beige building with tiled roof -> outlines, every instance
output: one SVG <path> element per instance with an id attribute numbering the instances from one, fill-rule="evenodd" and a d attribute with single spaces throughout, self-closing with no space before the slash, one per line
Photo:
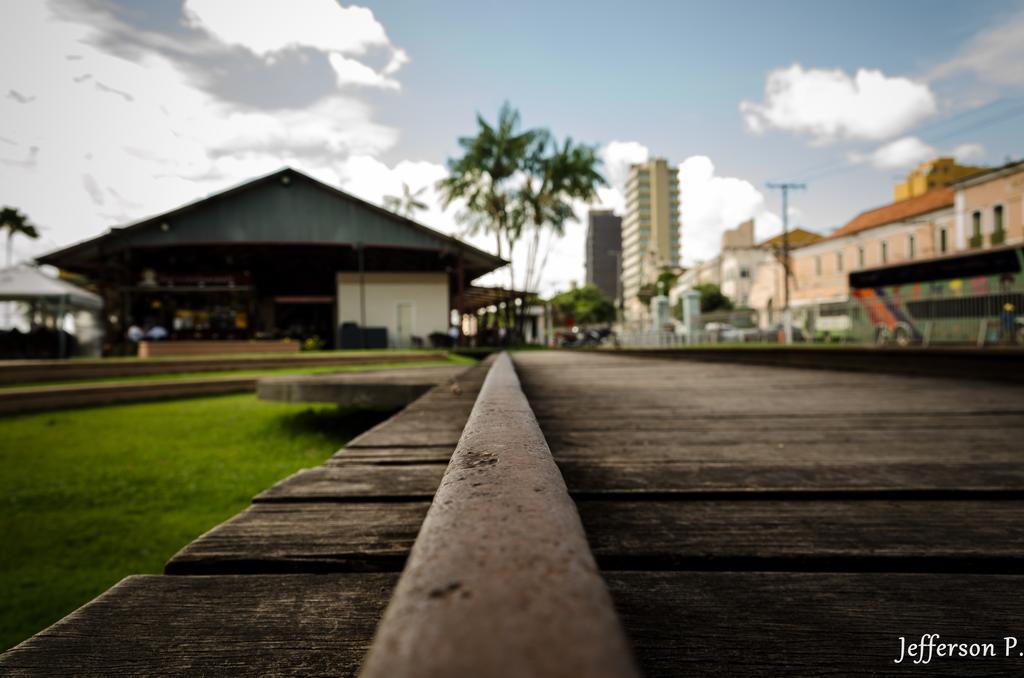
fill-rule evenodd
<path id="1" fill-rule="evenodd" d="M 791 297 L 794 306 L 847 300 L 848 296 L 848 275 L 850 271 L 949 255 L 970 250 L 1024 243 L 1024 160 L 978 172 L 964 179 L 919 195 L 863 212 L 824 239 L 794 252 Z"/>
<path id="2" fill-rule="evenodd" d="M 848 300 L 848 275 L 852 271 L 938 256 L 954 251 L 955 232 L 954 191 L 950 188 L 940 188 L 924 194 L 865 211 L 821 241 L 798 250 L 793 256 L 793 277 L 791 296 L 793 306 Z"/>

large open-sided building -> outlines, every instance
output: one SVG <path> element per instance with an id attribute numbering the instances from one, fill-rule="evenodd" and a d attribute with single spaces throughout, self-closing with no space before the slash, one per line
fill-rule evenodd
<path id="1" fill-rule="evenodd" d="M 420 224 L 345 193 L 289 168 L 228 190 L 41 257 L 38 261 L 86 277 L 105 299 L 108 343 L 118 344 L 130 326 L 165 328 L 169 340 L 283 339 L 319 341 L 324 347 L 390 346 L 404 347 L 427 343 L 431 334 L 449 332 L 452 309 L 467 310 L 470 281 L 506 264 L 501 259 Z"/>

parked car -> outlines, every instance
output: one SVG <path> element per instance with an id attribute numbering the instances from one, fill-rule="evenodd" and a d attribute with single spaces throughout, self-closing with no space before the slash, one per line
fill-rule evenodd
<path id="1" fill-rule="evenodd" d="M 568 332 L 559 333 L 557 336 L 558 345 L 564 347 L 593 347 L 600 346 L 614 336 L 611 330 L 607 328 L 598 329 L 582 330 L 574 333 Z"/>
<path id="2" fill-rule="evenodd" d="M 745 333 L 734 326 L 727 323 L 712 322 L 705 325 L 704 330 L 708 341 L 715 342 L 723 342 L 742 341 Z"/>
<path id="3" fill-rule="evenodd" d="M 768 328 L 758 330 L 757 340 L 761 341 L 782 343 L 784 340 L 784 324 L 778 323 Z M 802 329 L 792 324 L 791 329 L 794 342 L 802 342 L 806 341 L 806 337 Z"/>

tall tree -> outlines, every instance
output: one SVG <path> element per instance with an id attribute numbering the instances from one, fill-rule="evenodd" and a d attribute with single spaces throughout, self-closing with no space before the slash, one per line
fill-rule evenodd
<path id="1" fill-rule="evenodd" d="M 570 137 L 560 146 L 547 131 L 537 134 L 528 154 L 526 164 L 527 178 L 520 192 L 522 205 L 532 232 L 524 289 L 533 289 L 538 286 L 546 264 L 552 239 L 563 236 L 566 222 L 574 218 L 573 200 L 591 202 L 596 196 L 597 188 L 606 183 L 598 168 L 600 163 L 596 147 L 574 143 Z M 538 265 L 537 258 L 540 254 L 542 232 L 549 231 L 548 245 Z"/>
<path id="2" fill-rule="evenodd" d="M 422 197 L 427 187 L 423 187 L 413 192 L 407 183 L 402 182 L 402 194 L 399 196 L 388 195 L 383 197 L 383 204 L 384 208 L 410 219 L 414 219 L 418 212 L 427 209 L 427 204 L 423 202 Z"/>
<path id="3" fill-rule="evenodd" d="M 466 206 L 457 217 L 467 226 L 467 233 L 483 232 L 494 235 L 497 247 L 497 254 L 500 258 L 507 247 L 510 262 L 515 244 L 520 235 L 525 218 L 524 212 L 517 203 L 518 186 L 523 180 L 528 153 L 540 132 L 533 130 L 520 131 L 520 114 L 506 102 L 500 110 L 496 124 L 492 125 L 481 116 L 477 116 L 477 135 L 458 139 L 464 155 L 448 160 L 449 176 L 439 182 L 438 186 L 445 208 L 460 199 Z M 510 263 L 510 280 L 514 282 L 513 270 Z"/>
<path id="4" fill-rule="evenodd" d="M 15 235 L 20 234 L 31 239 L 37 239 L 39 235 L 38 231 L 34 225 L 30 223 L 26 215 L 15 208 L 5 206 L 0 211 L 0 229 L 5 229 L 7 233 L 6 264 L 9 268 L 12 264 L 13 254 L 12 242 Z"/>

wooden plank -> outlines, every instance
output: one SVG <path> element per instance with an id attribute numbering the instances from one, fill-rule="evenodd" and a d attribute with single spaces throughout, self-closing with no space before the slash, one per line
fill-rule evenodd
<path id="1" fill-rule="evenodd" d="M 923 501 L 905 500 L 739 500 L 731 498 L 718 501 L 632 501 L 586 500 L 576 502 L 592 548 L 602 566 L 613 569 L 730 569 L 863 570 L 867 569 L 953 571 L 969 570 L 1018 571 L 1024 568 L 1024 500 L 985 501 L 981 500 Z"/>
<path id="2" fill-rule="evenodd" d="M 571 447 L 563 445 L 552 446 L 552 452 L 559 463 L 570 460 L 578 462 L 601 459 L 617 460 L 683 462 L 713 464 L 761 464 L 765 465 L 854 463 L 863 464 L 907 463 L 1021 463 L 1021 453 L 1016 447 L 1001 443 L 944 446 L 940 443 L 898 439 L 883 445 L 864 445 L 853 443 L 788 444 L 753 442 L 740 445 L 723 445 L 709 444 L 685 447 L 671 444 L 636 446 L 622 444 L 611 446 L 598 445 Z"/>
<path id="3" fill-rule="evenodd" d="M 361 574 L 185 577 L 136 576 L 128 578 L 69 616 L 0 657 L 0 674 L 7 676 L 213 676 L 266 676 L 355 675 L 397 578 L 396 574 Z"/>
<path id="4" fill-rule="evenodd" d="M 165 568 L 166 574 L 243 574 L 293 572 L 400 571 L 429 506 L 429 501 L 378 503 L 264 503 L 256 504 L 203 535 L 185 547 L 168 562 Z"/>
<path id="5" fill-rule="evenodd" d="M 372 436 L 364 435 L 348 444 L 345 449 L 354 450 L 368 448 L 397 447 L 406 447 L 411 446 L 420 447 L 431 446 L 429 447 L 448 446 L 453 450 L 458 443 L 462 430 L 436 431 L 405 431 L 391 432 L 387 430 L 375 431 Z"/>
<path id="6" fill-rule="evenodd" d="M 438 446 L 388 447 L 342 448 L 324 463 L 328 466 L 345 465 L 352 463 L 361 464 L 386 464 L 423 463 L 446 464 L 454 451 L 456 445 L 446 444 Z"/>
<path id="7" fill-rule="evenodd" d="M 705 414 L 769 414 L 773 415 L 855 413 L 860 411 L 883 412 L 961 412 L 967 410 L 982 413 L 1011 409 L 1020 412 L 1020 385 L 976 382 L 894 375 L 798 370 L 754 366 L 702 364 L 649 359 L 623 359 L 605 355 L 548 355 L 520 353 L 514 356 L 523 378 L 524 388 L 536 410 L 546 412 L 555 407 L 587 413 L 596 418 L 619 411 L 624 414 L 673 409 L 677 415 L 696 419 Z"/>
<path id="8" fill-rule="evenodd" d="M 805 465 L 691 464 L 687 463 L 589 460 L 559 463 L 559 467 L 572 495 L 577 498 L 599 498 L 603 495 L 642 495 L 657 494 L 692 499 L 704 497 L 714 499 L 723 492 L 765 495 L 782 493 L 823 495 L 840 492 L 870 497 L 888 494 L 918 498 L 944 496 L 952 498 L 995 492 L 1024 499 L 1024 466 L 1013 464 L 893 464 L 875 465 L 841 464 Z M 296 501 L 393 501 L 399 499 L 431 500 L 447 465 L 447 456 L 426 464 L 414 455 L 385 463 L 366 463 L 358 458 L 301 470 L 253 498 L 255 502 Z"/>
<path id="9" fill-rule="evenodd" d="M 998 492 L 1024 494 L 1024 465 L 1017 463 L 893 463 L 887 460 L 876 464 L 851 463 L 849 458 L 831 463 L 777 464 L 755 463 L 694 463 L 671 460 L 653 461 L 631 458 L 588 457 L 583 459 L 561 460 L 559 466 L 568 487 L 575 496 L 588 495 L 642 493 L 682 493 L 707 494 L 726 491 L 754 493 L 777 492 L 895 492 L 927 494 L 975 492 Z"/>
<path id="10" fill-rule="evenodd" d="M 697 418 L 674 415 L 669 416 L 661 408 L 648 412 L 648 416 L 628 416 L 620 415 L 605 417 L 583 416 L 575 409 L 558 414 L 545 411 L 536 412 L 538 420 L 550 438 L 569 432 L 577 433 L 606 431 L 619 432 L 723 432 L 733 434 L 739 431 L 762 433 L 812 428 L 817 431 L 847 432 L 852 431 L 887 431 L 891 433 L 912 433 L 944 430 L 1001 428 L 1019 430 L 1024 428 L 1024 410 L 999 413 L 987 412 L 983 413 L 947 412 L 939 416 L 927 413 L 888 413 L 857 414 L 849 413 L 815 414 L 802 414 L 798 417 L 768 417 L 756 415 L 738 415 L 716 416 L 710 413 Z"/>
<path id="11" fill-rule="evenodd" d="M 253 502 L 365 501 L 431 500 L 444 473 L 446 465 L 438 464 L 378 465 L 349 463 L 341 465 L 323 466 L 301 470 L 256 496 Z"/>
<path id="12" fill-rule="evenodd" d="M 743 446 L 753 442 L 770 445 L 819 446 L 837 447 L 844 446 L 857 446 L 887 448 L 902 444 L 924 445 L 933 447 L 938 445 L 963 451 L 976 447 L 1015 450 L 1024 437 L 1020 428 L 986 427 L 964 427 L 945 429 L 913 429 L 902 431 L 866 429 L 858 430 L 823 430 L 816 427 L 807 426 L 798 428 L 769 430 L 737 428 L 732 431 L 688 431 L 682 435 L 677 431 L 571 431 L 546 434 L 552 449 L 567 447 L 622 446 L 628 449 L 636 447 L 676 447 L 683 455 L 688 448 L 712 445 L 727 447 Z"/>
<path id="13" fill-rule="evenodd" d="M 1019 594 L 1024 576 L 841 573 L 837 574 L 661 572 L 603 572 L 644 673 L 650 678 L 683 674 L 709 676 L 908 675 L 1019 675 L 1024 661 L 1024 633 L 1020 629 L 1024 600 Z M 975 658 L 933 658 L 928 665 L 895 664 L 902 636 L 915 643 L 926 633 L 939 633 L 943 642 L 994 642 L 997 657 Z M 1005 658 L 1003 637 L 1016 636 L 1021 643 Z"/>

